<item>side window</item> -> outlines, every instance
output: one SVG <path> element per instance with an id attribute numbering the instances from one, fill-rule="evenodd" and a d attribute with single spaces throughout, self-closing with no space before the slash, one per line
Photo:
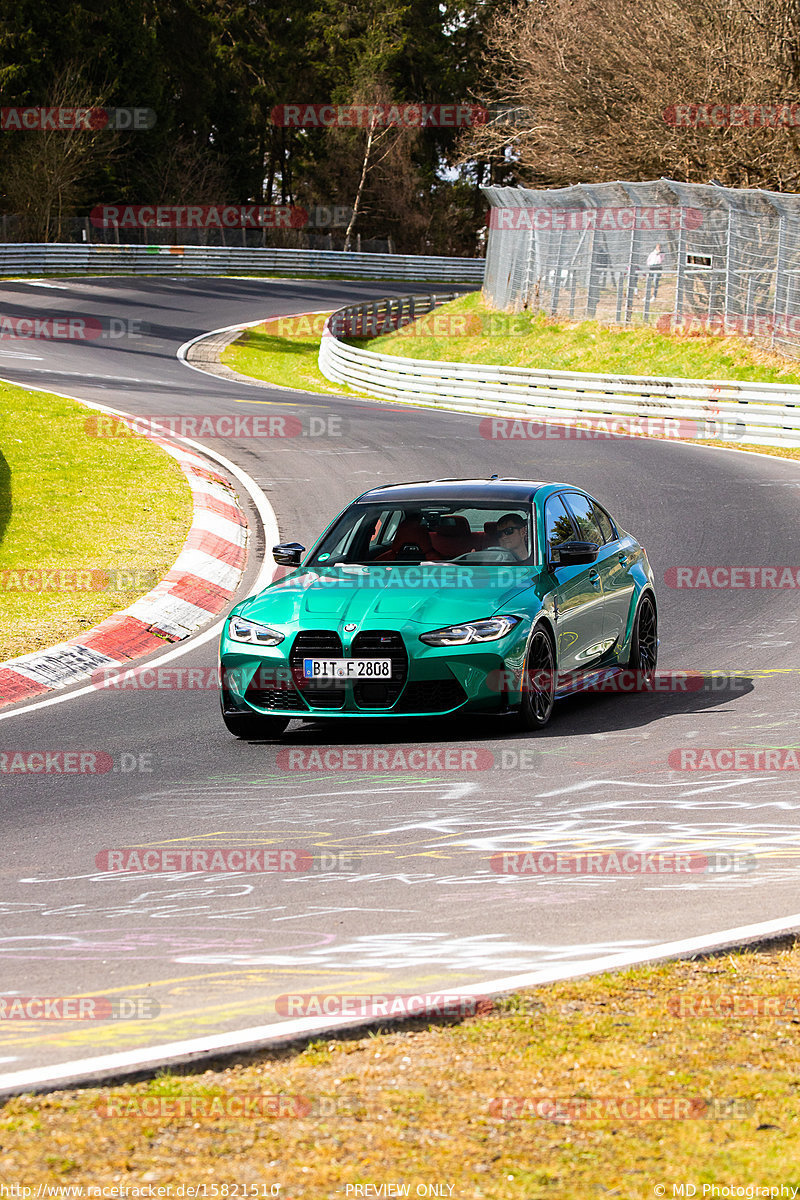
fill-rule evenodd
<path id="1" fill-rule="evenodd" d="M 404 514 L 401 509 L 382 511 L 376 524 L 376 528 L 370 543 L 370 551 L 383 550 L 390 546 L 399 527 Z"/>
<path id="2" fill-rule="evenodd" d="M 374 527 L 369 540 L 369 553 L 375 553 L 384 548 L 391 539 L 387 534 L 390 524 L 396 527 L 399 522 L 394 519 L 400 515 L 387 509 L 381 511 L 375 521 Z"/>
<path id="3" fill-rule="evenodd" d="M 324 544 L 325 558 L 331 561 L 336 561 L 345 559 L 357 536 L 363 527 L 363 518 L 354 519 L 345 517 L 340 522 L 334 534 L 329 536 Z"/>
<path id="4" fill-rule="evenodd" d="M 600 546 L 604 544 L 606 539 L 596 518 L 591 500 L 584 495 L 577 493 L 567 493 L 564 498 L 568 508 L 575 520 L 579 533 L 579 540 L 592 542 Z"/>
<path id="5" fill-rule="evenodd" d="M 553 560 L 558 561 L 559 555 L 552 552 L 565 542 L 575 540 L 575 531 L 570 517 L 560 496 L 554 496 L 547 500 L 545 508 L 545 537 Z"/>
<path id="6" fill-rule="evenodd" d="M 617 540 L 617 534 L 611 520 L 606 512 L 596 504 L 592 504 L 592 510 L 594 517 L 597 522 L 604 537 L 604 541 L 607 543 Z"/>

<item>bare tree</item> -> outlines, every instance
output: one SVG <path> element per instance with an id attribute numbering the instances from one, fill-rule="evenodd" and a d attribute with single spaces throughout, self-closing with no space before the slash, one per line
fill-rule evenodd
<path id="1" fill-rule="evenodd" d="M 68 219 L 74 215 L 81 200 L 87 176 L 110 161 L 117 149 L 116 134 L 103 128 L 23 130 L 4 134 L 6 149 L 3 165 L 3 188 L 7 210 L 20 215 L 22 237 L 34 241 L 58 241 L 64 237 Z M 104 94 L 88 89 L 81 66 L 70 63 L 54 80 L 45 104 L 51 108 L 101 108 L 105 102 Z"/>
<path id="2" fill-rule="evenodd" d="M 530 186 L 561 186 L 580 181 L 656 178 L 663 175 L 700 183 L 713 178 L 729 185 L 792 188 L 800 176 L 798 129 L 792 126 L 675 124 L 674 105 L 776 105 L 800 101 L 800 0 L 729 0 L 720 4 L 713 0 L 537 0 L 516 4 L 496 17 L 488 39 L 486 97 L 495 104 L 521 106 L 531 111 L 531 119 L 512 132 L 497 123 L 473 129 L 460 140 L 461 161 L 501 156 L 519 181 Z"/>
<path id="3" fill-rule="evenodd" d="M 377 83 L 354 98 L 353 104 L 364 106 L 369 114 L 365 137 L 360 157 L 360 165 L 350 219 L 346 229 L 343 250 L 350 250 L 355 225 L 363 210 L 365 186 L 369 174 L 373 176 L 372 198 L 381 191 L 380 182 L 390 178 L 396 201 L 399 192 L 407 190 L 408 178 L 411 172 L 410 145 L 417 135 L 416 130 L 381 123 L 379 112 L 385 106 L 391 106 L 392 100 L 386 88 Z M 361 139 L 360 131 L 356 137 L 339 134 L 339 142 L 348 141 L 351 157 Z"/>
<path id="4" fill-rule="evenodd" d="M 147 202 L 161 204 L 178 204 L 190 202 L 195 204 L 216 203 L 227 200 L 227 180 L 224 168 L 218 157 L 210 152 L 209 148 L 177 136 L 166 145 L 162 154 L 144 174 L 144 186 L 148 188 Z"/>

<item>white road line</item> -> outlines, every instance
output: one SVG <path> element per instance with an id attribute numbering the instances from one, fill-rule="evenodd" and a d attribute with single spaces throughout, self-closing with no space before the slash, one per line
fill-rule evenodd
<path id="1" fill-rule="evenodd" d="M 331 311 L 329 308 L 300 313 L 280 314 L 263 317 L 253 321 L 226 326 L 198 335 L 181 345 L 176 353 L 178 360 L 185 366 L 209 378 L 216 379 L 221 382 L 236 383 L 246 386 L 269 388 L 274 390 L 295 392 L 308 395 L 325 395 L 330 393 L 315 393 L 285 385 L 271 384 L 267 381 L 249 381 L 244 378 L 230 379 L 223 376 L 216 376 L 207 370 L 188 361 L 187 354 L 191 347 L 200 342 L 219 334 L 244 330 L 258 326 L 272 320 L 317 315 Z M 345 396 L 345 393 L 332 393 L 336 395 Z"/>
<path id="2" fill-rule="evenodd" d="M 20 1091 L 39 1086 L 58 1086 L 67 1081 L 89 1079 L 194 1059 L 203 1055 L 268 1046 L 272 1043 L 301 1038 L 319 1031 L 330 1033 L 338 1029 L 364 1027 L 381 1023 L 379 1019 L 354 1020 L 351 1016 L 325 1016 L 272 1023 L 218 1034 L 118 1052 L 0 1075 L 0 1092 Z M 573 963 L 495 979 L 476 986 L 460 983 L 451 987 L 428 988 L 427 992 L 485 998 L 526 988 L 711 950 L 783 933 L 800 927 L 800 912 L 783 918 L 655 945 L 649 948 L 586 959 Z"/>

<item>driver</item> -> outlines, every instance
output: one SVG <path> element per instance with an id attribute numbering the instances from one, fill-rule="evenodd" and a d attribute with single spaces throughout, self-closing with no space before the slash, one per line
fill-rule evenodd
<path id="1" fill-rule="evenodd" d="M 516 513 L 507 513 L 499 519 L 497 527 L 497 536 L 500 546 L 509 552 L 520 562 L 531 563 L 530 554 L 527 538 L 527 522 Z"/>

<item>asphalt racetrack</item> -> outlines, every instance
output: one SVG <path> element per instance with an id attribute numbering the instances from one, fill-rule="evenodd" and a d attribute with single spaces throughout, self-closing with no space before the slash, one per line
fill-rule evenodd
<path id="1" fill-rule="evenodd" d="M 433 993 L 625 953 L 644 960 L 652 947 L 793 916 L 797 911 L 798 771 L 703 771 L 672 769 L 669 753 L 686 748 L 798 746 L 798 596 L 793 588 L 681 589 L 664 585 L 664 573 L 677 566 L 795 566 L 800 522 L 799 464 L 652 439 L 490 441 L 480 435 L 480 417 L 343 397 L 261 389 L 200 374 L 175 358 L 180 345 L 205 331 L 276 314 L 332 308 L 355 300 L 413 290 L 408 284 L 222 279 L 91 279 L 3 283 L 2 311 L 15 317 L 53 315 L 148 322 L 146 335 L 70 342 L 4 340 L 0 345 L 0 376 L 136 414 L 292 414 L 324 435 L 200 440 L 247 471 L 270 500 L 283 538 L 309 545 L 336 510 L 373 484 L 434 478 L 500 475 L 573 482 L 595 494 L 647 548 L 659 588 L 660 670 L 718 672 L 699 689 L 642 695 L 590 694 L 559 701 L 550 727 L 538 735 L 521 735 L 504 719 L 291 725 L 281 746 L 238 742 L 223 729 L 214 688 L 93 689 L 65 702 L 3 710 L 0 750 L 102 750 L 137 768 L 94 776 L 16 775 L 3 778 L 0 853 L 0 994 L 147 999 L 143 1019 L 0 1023 L 0 1091 L 32 1078 L 80 1077 L 84 1060 L 167 1044 L 287 1022 L 275 998 L 292 993 Z M 103 872 L 94 861 L 103 849 L 133 846 L 304 848 L 333 855 L 339 870 L 273 873 L 167 872 L 148 874 Z M 729 854 L 731 869 L 686 873 L 502 875 L 490 867 L 493 852 L 530 849 L 672 851 Z M 285 749 L 415 748 L 491 751 L 486 769 L 441 770 L 433 753 L 430 770 L 289 770 Z M 214 669 L 216 640 L 199 638 L 169 665 Z M 256 530 L 244 586 L 250 587 L 266 549 Z"/>

